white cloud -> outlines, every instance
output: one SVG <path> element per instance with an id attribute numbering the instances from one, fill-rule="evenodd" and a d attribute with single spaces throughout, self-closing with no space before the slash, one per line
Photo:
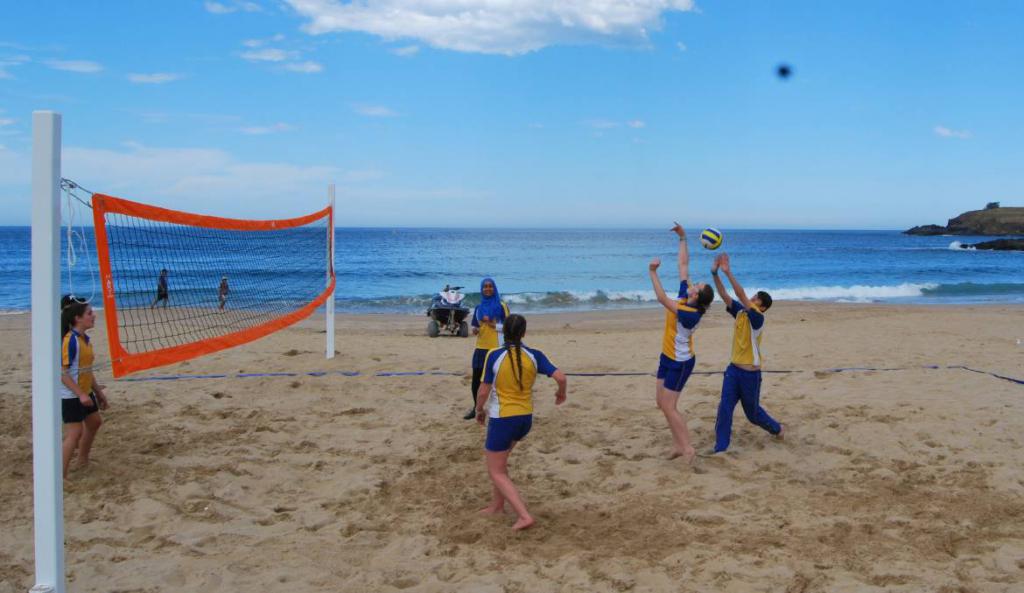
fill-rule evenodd
<path id="1" fill-rule="evenodd" d="M 393 110 L 385 106 L 356 104 L 358 105 L 353 105 L 354 112 L 369 117 L 397 117 L 399 114 Z"/>
<path id="2" fill-rule="evenodd" d="M 676 46 L 679 51 L 684 52 L 688 50 L 688 47 L 682 42 L 678 42 L 677 41 Z"/>
<path id="3" fill-rule="evenodd" d="M 955 130 L 939 125 L 940 126 L 935 126 L 933 130 L 936 135 L 946 138 L 967 139 L 973 135 L 969 130 Z"/>
<path id="4" fill-rule="evenodd" d="M 249 61 L 258 61 L 279 62 L 299 58 L 299 53 L 294 51 L 270 48 L 242 52 L 241 57 Z"/>
<path id="5" fill-rule="evenodd" d="M 51 68 L 58 70 L 80 73 L 97 73 L 103 70 L 102 66 L 95 62 L 83 60 L 49 60 L 44 63 Z"/>
<path id="6" fill-rule="evenodd" d="M 181 125 L 193 125 L 198 124 L 212 126 L 231 126 L 238 125 L 242 120 L 241 116 L 235 115 L 204 113 L 156 112 L 132 112 L 140 117 L 147 123 L 157 124 L 172 123 L 177 123 Z"/>
<path id="7" fill-rule="evenodd" d="M 419 46 L 414 45 L 410 45 L 392 49 L 391 52 L 396 55 L 403 57 L 410 57 L 416 55 L 420 50 Z"/>
<path id="8" fill-rule="evenodd" d="M 299 215 L 322 207 L 327 184 L 334 180 L 345 179 L 346 172 L 327 165 L 305 166 L 275 162 L 244 162 L 224 150 L 208 148 L 152 148 L 137 144 L 128 144 L 124 150 L 66 147 L 63 154 L 63 167 L 66 176 L 79 182 L 93 190 L 183 210 L 241 218 L 278 217 Z"/>
<path id="9" fill-rule="evenodd" d="M 226 6 L 217 2 L 207 2 L 204 4 L 206 11 L 216 14 L 225 14 L 229 13 L 234 12 L 233 8 Z"/>
<path id="10" fill-rule="evenodd" d="M 249 49 L 238 54 L 244 59 L 251 62 L 289 63 L 282 64 L 281 68 L 288 71 L 306 74 L 313 74 L 321 72 L 325 69 L 322 64 L 311 60 L 301 61 L 302 51 L 267 47 L 268 43 L 284 41 L 284 35 L 278 34 L 268 39 L 249 39 L 242 42 L 243 46 Z"/>
<path id="11" fill-rule="evenodd" d="M 585 125 L 594 129 L 603 130 L 616 128 L 621 125 L 617 122 L 604 119 L 592 119 L 584 122 Z"/>
<path id="12" fill-rule="evenodd" d="M 309 74 L 322 72 L 324 68 L 321 64 L 311 61 L 301 62 L 291 63 L 284 65 L 285 69 L 290 71 Z"/>
<path id="13" fill-rule="evenodd" d="M 179 80 L 183 77 L 181 74 L 167 73 L 158 73 L 146 74 L 135 73 L 127 75 L 127 78 L 132 82 L 138 84 L 161 84 L 174 81 Z"/>
<path id="14" fill-rule="evenodd" d="M 228 14 L 240 11 L 247 12 L 257 12 L 262 11 L 262 7 L 254 2 L 236 0 L 228 3 L 224 3 L 211 1 L 204 2 L 204 6 L 207 11 L 214 14 Z"/>
<path id="15" fill-rule="evenodd" d="M 8 70 L 9 68 L 21 65 L 32 60 L 30 57 L 25 55 L 16 55 L 10 56 L 0 57 L 0 79 L 6 79 L 13 78 L 13 76 Z"/>
<path id="16" fill-rule="evenodd" d="M 661 29 L 663 13 L 695 10 L 694 0 L 633 0 L 627 3 L 604 0 L 579 0 L 556 2 L 545 0 L 360 0 L 345 2 L 334 0 L 285 0 L 293 9 L 308 20 L 303 30 L 311 34 L 347 32 L 364 32 L 390 40 L 407 38 L 420 40 L 434 47 L 458 51 L 516 55 L 538 50 L 551 45 L 601 42 L 647 44 L 649 31 Z"/>
<path id="17" fill-rule="evenodd" d="M 284 40 L 285 36 L 282 34 L 277 34 L 268 39 L 251 39 L 245 40 L 241 43 L 246 47 L 253 48 L 261 47 L 271 42 L 279 42 Z"/>
<path id="18" fill-rule="evenodd" d="M 294 127 L 286 123 L 277 123 L 270 126 L 262 126 L 244 127 L 240 129 L 243 133 L 251 135 L 264 135 L 274 133 L 285 132 L 294 130 Z"/>
<path id="19" fill-rule="evenodd" d="M 646 122 L 638 119 L 629 120 L 622 122 L 600 118 L 583 121 L 583 125 L 599 131 L 610 130 L 623 127 L 635 129 L 640 129 L 646 127 Z"/>
<path id="20" fill-rule="evenodd" d="M 0 118 L 0 127 L 14 124 L 16 120 L 9 118 Z"/>

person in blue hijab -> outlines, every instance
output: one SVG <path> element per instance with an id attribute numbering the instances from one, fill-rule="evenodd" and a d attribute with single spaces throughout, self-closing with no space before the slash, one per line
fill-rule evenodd
<path id="1" fill-rule="evenodd" d="M 496 326 L 504 321 L 509 314 L 508 306 L 501 299 L 495 282 L 491 277 L 482 279 L 480 288 L 481 302 L 474 310 L 471 325 L 477 338 L 472 360 L 472 389 L 473 407 L 464 415 L 464 419 L 469 420 L 476 418 L 476 395 L 480 385 L 484 370 L 486 356 L 488 351 L 499 347 L 499 334 Z"/>

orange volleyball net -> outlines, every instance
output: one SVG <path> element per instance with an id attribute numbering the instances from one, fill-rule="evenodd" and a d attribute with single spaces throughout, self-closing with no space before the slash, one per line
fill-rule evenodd
<path id="1" fill-rule="evenodd" d="M 113 375 L 117 376 L 182 361 L 256 340 L 307 318 L 333 294 L 335 279 L 333 267 L 333 206 L 299 218 L 276 220 L 240 220 L 201 215 L 152 206 L 101 194 L 92 194 L 92 204 L 99 269 Z"/>

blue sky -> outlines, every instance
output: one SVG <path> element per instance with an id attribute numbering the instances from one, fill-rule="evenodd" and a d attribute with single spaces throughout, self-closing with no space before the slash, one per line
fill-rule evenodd
<path id="1" fill-rule="evenodd" d="M 50 108 L 64 114 L 64 175 L 93 190 L 169 207 L 241 218 L 286 217 L 320 208 L 329 182 L 337 183 L 339 226 L 662 227 L 667 219 L 726 228 L 897 228 L 939 222 L 992 200 L 1024 206 L 1024 4 L 1016 2 L 794 2 L 638 0 L 629 4 L 599 1 L 391 0 L 221 0 L 217 2 L 10 2 L 0 23 L 0 224 L 28 224 L 31 111 Z M 795 69 L 788 82 L 773 73 L 782 61 Z"/>

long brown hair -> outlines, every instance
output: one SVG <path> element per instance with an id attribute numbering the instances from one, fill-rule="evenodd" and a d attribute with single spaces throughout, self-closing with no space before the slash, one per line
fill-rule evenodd
<path id="1" fill-rule="evenodd" d="M 522 372 L 522 339 L 525 333 L 527 325 L 526 319 L 522 315 L 516 314 L 511 314 L 506 317 L 503 327 L 503 334 L 506 347 L 511 351 L 515 348 L 515 362 L 512 363 L 518 385 L 521 391 L 523 389 Z"/>
<path id="2" fill-rule="evenodd" d="M 698 291 L 696 307 L 701 314 L 703 315 L 714 299 L 714 291 L 709 284 L 707 284 L 699 291 Z"/>

